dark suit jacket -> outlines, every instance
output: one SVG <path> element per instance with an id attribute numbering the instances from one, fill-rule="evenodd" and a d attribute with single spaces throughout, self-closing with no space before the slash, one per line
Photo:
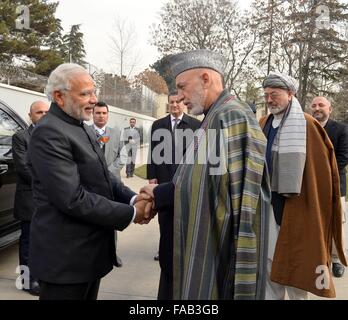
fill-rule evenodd
<path id="1" fill-rule="evenodd" d="M 28 147 L 30 140 L 31 134 L 33 130 L 33 124 L 28 129 L 20 131 L 13 135 L 12 140 L 12 145 L 13 159 L 16 171 L 17 181 L 15 197 L 14 208 L 14 217 L 19 220 L 24 221 L 30 221 L 32 217 L 34 211 L 34 207 L 31 183 L 32 181 L 29 169 L 27 163 L 27 153 Z"/>
<path id="2" fill-rule="evenodd" d="M 152 137 L 155 131 L 159 129 L 166 129 L 172 132 L 171 116 L 169 115 L 165 117 L 155 121 L 152 126 L 151 131 L 150 147 L 149 152 L 150 152 L 149 157 L 151 160 L 147 166 L 147 179 L 157 179 L 159 184 L 160 183 L 171 181 L 174 175 L 178 165 L 176 164 L 165 164 L 167 163 L 157 164 L 153 162 L 152 155 L 154 148 L 164 140 L 162 137 L 160 141 L 153 141 Z M 201 123 L 200 121 L 194 118 L 184 114 L 182 119 L 176 128 L 185 130 L 188 129 L 196 130 L 200 127 Z M 185 153 L 187 144 L 185 139 L 184 141 L 183 150 L 183 154 Z M 163 151 L 162 154 L 163 157 Z"/>
<path id="3" fill-rule="evenodd" d="M 103 152 L 97 143 L 94 131 L 90 128 L 69 116 L 53 102 L 48 113 L 34 129 L 28 152 L 28 159 L 33 181 L 33 193 L 36 209 L 31 222 L 30 249 L 29 265 L 31 273 L 34 277 L 47 282 L 64 284 L 90 282 L 105 276 L 112 268 L 116 261 L 115 250 L 114 229 L 122 230 L 128 226 L 134 214 L 134 208 L 128 204 L 134 193 L 117 180 L 111 181 Z"/>
<path id="4" fill-rule="evenodd" d="M 342 123 L 329 119 L 327 123 L 324 128 L 326 131 L 334 147 L 336 157 L 340 176 L 340 186 L 341 196 L 346 196 L 346 173 L 345 168 L 348 164 L 348 127 L 346 124 Z"/>
<path id="5" fill-rule="evenodd" d="M 160 227 L 160 235 L 159 256 L 161 269 L 171 277 L 173 272 L 173 207 L 167 207 L 161 209 L 158 214 L 158 218 Z M 156 164 L 152 161 L 147 166 L 147 179 L 157 179 L 159 184 L 171 181 L 174 175 L 178 165 L 176 164 Z M 152 141 L 152 137 L 154 132 L 159 129 L 167 129 L 171 132 L 172 130 L 171 119 L 170 115 L 155 121 L 152 126 L 150 144 L 151 142 L 149 158 L 151 156 L 154 149 L 164 138 L 159 141 Z M 176 128 L 181 129 L 191 129 L 194 131 L 200 127 L 201 121 L 184 114 L 182 119 Z M 163 195 L 163 197 L 168 199 L 170 198 L 168 193 Z M 186 150 L 186 142 L 185 140 L 184 145 L 183 154 Z M 162 197 L 162 195 L 160 195 L 157 199 Z M 171 191 L 172 195 L 173 191 Z"/>

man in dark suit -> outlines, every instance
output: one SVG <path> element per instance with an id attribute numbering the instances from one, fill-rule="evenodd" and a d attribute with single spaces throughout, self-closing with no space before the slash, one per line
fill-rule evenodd
<path id="1" fill-rule="evenodd" d="M 332 107 L 331 103 L 327 98 L 318 96 L 314 98 L 311 104 L 311 108 L 310 109 L 313 116 L 321 125 L 326 131 L 334 147 L 340 178 L 340 183 L 341 201 L 342 203 L 344 223 L 346 222 L 345 214 L 346 203 L 345 205 L 346 187 L 346 167 L 348 164 L 348 125 L 329 119 L 332 112 Z M 332 272 L 335 277 L 342 277 L 344 274 L 345 268 L 338 260 L 336 249 L 334 244 L 332 255 Z M 344 227 L 343 229 L 343 237 L 344 235 Z"/>
<path id="2" fill-rule="evenodd" d="M 174 138 L 175 132 L 180 130 L 184 131 L 191 129 L 192 133 L 200 127 L 200 121 L 183 113 L 184 107 L 183 102 L 178 100 L 177 92 L 171 91 L 168 98 L 169 115 L 154 122 L 151 129 L 151 144 L 149 152 L 149 162 L 147 166 L 147 176 L 150 184 L 158 184 L 171 181 L 178 166 L 179 157 L 175 158 L 175 148 L 176 144 L 180 144 L 183 149 L 182 152 L 184 154 L 189 141 L 179 141 L 178 135 Z M 159 254 L 158 256 L 161 269 L 161 274 L 158 295 L 158 300 L 171 300 L 173 296 L 173 210 L 169 210 L 158 211 L 158 219 L 160 227 L 160 233 Z M 165 149 L 161 150 L 161 154 L 157 155 L 157 160 L 154 152 L 155 148 L 164 142 L 166 136 L 162 136 L 160 130 L 170 133 L 166 135 L 171 137 L 170 142 L 163 145 L 172 146 L 170 159 L 169 163 L 165 161 L 157 161 L 164 157 Z M 162 138 L 157 142 L 153 137 L 156 132 Z"/>
<path id="3" fill-rule="evenodd" d="M 29 114 L 28 114 L 32 124 L 27 129 L 20 131 L 13 135 L 12 140 L 12 145 L 13 159 L 16 171 L 17 181 L 14 206 L 14 217 L 21 221 L 21 235 L 19 241 L 19 263 L 20 267 L 23 272 L 23 277 L 25 277 L 26 273 L 23 267 L 28 268 L 29 248 L 30 222 L 34 211 L 34 207 L 31 183 L 32 181 L 28 166 L 27 165 L 27 151 L 33 129 L 37 122 L 48 112 L 49 108 L 48 103 L 41 101 L 36 101 L 31 104 Z M 38 281 L 32 277 L 28 279 L 23 279 L 24 283 L 23 290 L 35 295 L 39 295 L 40 289 Z"/>
<path id="4" fill-rule="evenodd" d="M 137 151 L 140 146 L 141 142 L 141 133 L 140 129 L 136 127 L 136 120 L 135 118 L 131 118 L 129 122 L 130 126 L 125 128 L 124 129 L 122 134 L 123 140 L 124 143 L 128 154 L 128 158 L 126 166 L 126 174 L 127 178 L 133 177 L 135 166 Z"/>
<path id="5" fill-rule="evenodd" d="M 83 122 L 92 119 L 93 108 L 97 101 L 93 79 L 84 68 L 78 65 L 67 63 L 59 66 L 52 72 L 48 80 L 46 91 L 52 103 L 49 112 L 35 128 L 28 151 L 28 157 L 32 178 L 33 194 L 36 207 L 31 224 L 29 265 L 31 273 L 40 280 L 40 300 L 75 300 L 96 299 L 98 294 L 100 279 L 111 271 L 116 262 L 114 229 L 123 230 L 132 222 L 139 223 L 147 223 L 149 218 L 145 213 L 151 204 L 122 184 L 121 180 L 114 180 L 109 174 L 105 158 L 92 129 Z"/>

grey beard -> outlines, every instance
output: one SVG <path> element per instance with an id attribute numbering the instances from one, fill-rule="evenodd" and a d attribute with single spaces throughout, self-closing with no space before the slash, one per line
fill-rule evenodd
<path id="1" fill-rule="evenodd" d="M 195 105 L 191 108 L 190 112 L 191 114 L 196 115 L 200 115 L 204 113 L 204 107 L 200 105 Z"/>

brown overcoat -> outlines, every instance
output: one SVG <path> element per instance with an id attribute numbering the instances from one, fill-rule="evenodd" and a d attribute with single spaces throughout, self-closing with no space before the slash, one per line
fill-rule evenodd
<path id="1" fill-rule="evenodd" d="M 301 195 L 285 199 L 282 222 L 274 254 L 271 275 L 271 280 L 283 285 L 296 287 L 322 297 L 335 297 L 335 290 L 330 271 L 332 242 L 334 240 L 337 248 L 339 257 L 342 263 L 347 265 L 342 244 L 342 214 L 340 198 L 340 189 L 338 169 L 333 147 L 331 142 L 325 131 L 317 121 L 306 113 L 307 133 L 306 162 L 304 170 Z M 267 116 L 260 119 L 260 124 L 263 129 L 269 117 Z"/>

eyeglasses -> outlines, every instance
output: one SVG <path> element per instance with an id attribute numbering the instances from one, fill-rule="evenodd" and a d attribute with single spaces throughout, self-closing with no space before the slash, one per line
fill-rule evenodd
<path id="1" fill-rule="evenodd" d="M 80 92 L 79 95 L 80 96 L 83 98 L 88 98 L 86 97 L 90 98 L 94 96 L 95 97 L 97 97 L 97 90 L 84 90 Z M 67 88 L 65 88 L 61 90 L 65 91 L 71 91 L 71 89 Z"/>
<path id="2" fill-rule="evenodd" d="M 79 95 L 82 97 L 87 98 L 87 97 L 91 98 L 92 96 L 96 97 L 97 95 L 97 91 L 95 90 L 84 90 L 86 91 L 81 91 Z"/>
<path id="3" fill-rule="evenodd" d="M 281 94 L 276 92 L 273 92 L 269 94 L 265 93 L 263 96 L 266 101 L 267 99 L 268 101 L 269 97 L 273 100 L 279 97 Z"/>

